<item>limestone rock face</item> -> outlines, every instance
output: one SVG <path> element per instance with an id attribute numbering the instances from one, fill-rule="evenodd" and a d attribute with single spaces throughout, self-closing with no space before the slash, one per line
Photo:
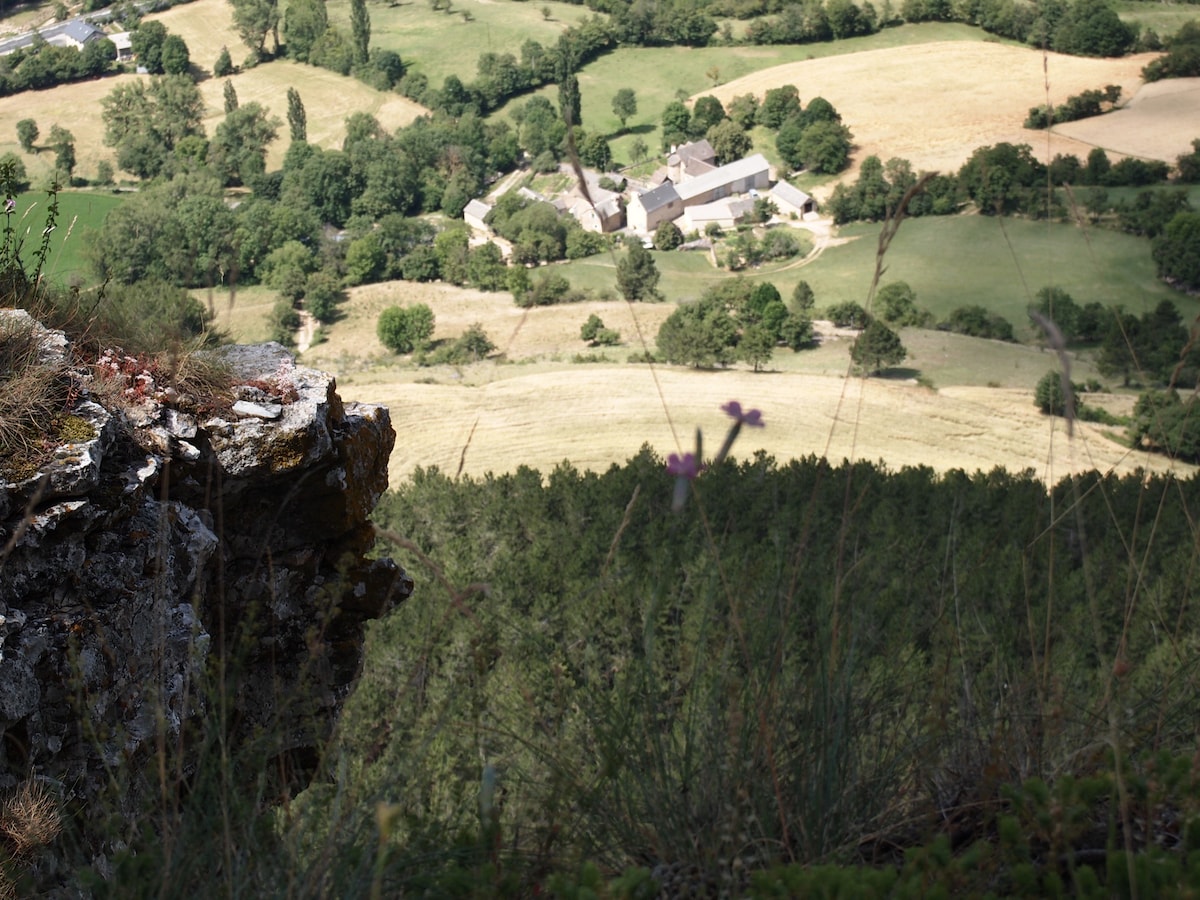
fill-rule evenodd
<path id="1" fill-rule="evenodd" d="M 178 742 L 196 717 L 212 714 L 213 674 L 225 668 L 233 699 L 229 731 L 234 739 L 256 732 L 277 735 L 277 753 L 302 757 L 323 739 L 360 670 L 363 626 L 411 594 L 412 581 L 392 561 L 367 559 L 374 537 L 367 517 L 387 484 L 387 460 L 396 436 L 386 407 L 342 403 L 332 376 L 296 365 L 281 345 L 271 344 L 223 350 L 233 374 L 235 400 L 217 415 L 179 409 L 171 390 L 106 409 L 82 390 L 74 415 L 85 423 L 81 440 L 58 447 L 42 471 L 20 483 L 0 483 L 0 790 L 32 774 L 56 782 L 83 801 L 105 787 L 108 766 L 149 761 L 158 741 Z M 49 333 L 48 345 L 66 353 L 60 334 Z"/>

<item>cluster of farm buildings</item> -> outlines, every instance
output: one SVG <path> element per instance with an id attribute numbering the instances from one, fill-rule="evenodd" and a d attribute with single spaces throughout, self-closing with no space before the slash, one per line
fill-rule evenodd
<path id="1" fill-rule="evenodd" d="M 815 212 L 815 202 L 808 194 L 775 177 L 767 158 L 758 153 L 718 167 L 715 152 L 706 139 L 676 147 L 663 166 L 646 183 L 627 181 L 624 194 L 601 188 L 599 175 L 585 170 L 586 185 L 576 183 L 571 190 L 555 198 L 546 198 L 526 188 L 519 189 L 531 200 L 550 202 L 562 213 L 572 215 L 585 230 L 602 234 L 625 230 L 643 238 L 651 235 L 663 222 L 674 222 L 682 232 L 704 234 L 712 225 L 732 229 L 753 212 L 757 199 L 768 198 L 782 217 L 800 219 Z M 489 233 L 485 218 L 493 208 L 483 200 L 471 200 L 464 210 L 464 221 L 478 232 Z M 615 183 L 623 179 L 621 175 L 608 176 Z"/>

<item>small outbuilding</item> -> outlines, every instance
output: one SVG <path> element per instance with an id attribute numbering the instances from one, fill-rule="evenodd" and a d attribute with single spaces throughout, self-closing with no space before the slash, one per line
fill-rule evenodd
<path id="1" fill-rule="evenodd" d="M 786 181 L 780 180 L 770 191 L 770 197 L 781 215 L 785 216 L 794 215 L 802 219 L 805 214 L 817 211 L 814 199 L 805 192 L 794 187 Z"/>

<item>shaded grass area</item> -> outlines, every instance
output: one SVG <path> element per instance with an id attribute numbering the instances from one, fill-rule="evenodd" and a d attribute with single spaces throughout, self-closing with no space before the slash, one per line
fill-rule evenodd
<path id="1" fill-rule="evenodd" d="M 101 228 L 107 214 L 122 201 L 121 196 L 110 192 L 77 192 L 65 191 L 58 194 L 58 216 L 55 230 L 52 234 L 43 274 L 55 281 L 66 282 L 74 280 L 90 282 L 93 278 L 84 253 L 87 232 Z M 47 197 L 45 192 L 29 191 L 17 197 L 13 225 L 18 237 L 22 242 L 21 257 L 28 269 L 34 267 L 33 254 L 40 249 L 47 212 Z"/>
<path id="2" fill-rule="evenodd" d="M 192 294 L 215 313 L 214 325 L 227 334 L 234 343 L 253 343 L 270 340 L 272 329 L 268 319 L 271 309 L 280 296 L 278 292 L 264 286 L 238 287 L 232 298 L 228 289 L 216 289 L 211 291 L 195 290 Z"/>

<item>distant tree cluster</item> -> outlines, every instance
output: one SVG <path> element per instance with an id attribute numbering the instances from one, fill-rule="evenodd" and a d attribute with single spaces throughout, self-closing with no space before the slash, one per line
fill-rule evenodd
<path id="1" fill-rule="evenodd" d="M 1193 20 L 1183 24 L 1175 35 L 1166 42 L 1167 53 L 1149 62 L 1141 71 L 1146 81 L 1157 81 L 1167 78 L 1200 77 L 1200 21 Z"/>
<path id="2" fill-rule="evenodd" d="M 99 77 L 112 71 L 116 53 L 115 45 L 107 37 L 90 41 L 82 48 L 53 46 L 39 37 L 30 46 L 21 48 L 6 56 L 0 56 L 0 97 L 29 90 L 39 90 L 62 84 Z"/>
<path id="3" fill-rule="evenodd" d="M 1056 187 L 1064 185 L 1103 186 L 1145 186 L 1166 181 L 1171 171 L 1166 163 L 1126 157 L 1113 164 L 1104 149 L 1093 148 L 1084 164 L 1075 156 L 1058 154 L 1047 167 L 1034 157 L 1030 145 L 1005 143 L 977 148 L 956 175 L 937 175 L 926 178 L 921 190 L 912 196 L 906 208 L 906 216 L 953 214 L 970 202 L 984 215 L 1024 215 L 1065 217 L 1068 211 L 1057 189 L 1047 192 L 1047 180 Z M 920 181 L 907 160 L 894 158 L 883 164 L 875 155 L 864 159 L 856 183 L 837 185 L 825 207 L 836 223 L 883 220 L 897 211 L 902 197 Z M 1180 157 L 1179 172 L 1192 172 L 1191 156 Z"/>
<path id="4" fill-rule="evenodd" d="M 1040 106 L 1031 108 L 1028 116 L 1024 124 L 1026 128 L 1044 129 L 1056 124 L 1097 116 L 1114 107 L 1120 101 L 1121 89 L 1119 85 L 1108 85 L 1102 90 L 1087 90 L 1078 95 L 1070 96 L 1063 104 L 1052 107 L 1044 104 Z"/>
<path id="5" fill-rule="evenodd" d="M 777 346 L 784 345 L 797 352 L 813 342 L 813 325 L 807 313 L 801 310 L 789 310 L 775 286 L 769 282 L 754 284 L 741 278 L 724 281 L 709 289 L 696 301 L 681 304 L 661 325 L 656 338 L 659 355 L 668 362 L 700 368 L 727 366 L 738 361 L 747 362 L 757 371 L 770 361 Z"/>

